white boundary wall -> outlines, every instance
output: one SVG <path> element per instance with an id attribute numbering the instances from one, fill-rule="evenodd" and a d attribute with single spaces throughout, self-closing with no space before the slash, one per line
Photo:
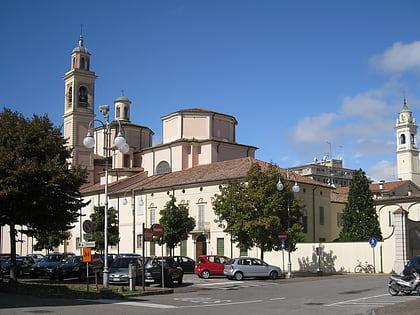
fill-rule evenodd
<path id="1" fill-rule="evenodd" d="M 378 242 L 374 248 L 367 242 L 362 242 L 358 243 L 350 242 L 318 243 L 298 243 L 296 251 L 291 253 L 292 267 L 292 271 L 313 272 L 317 272 L 319 267 L 322 272 L 353 272 L 359 260 L 363 264 L 366 262 L 375 266 L 376 272 L 380 272 L 389 273 L 394 271 L 398 273 L 402 271 L 402 266 L 395 267 L 395 258 L 394 249 L 391 242 L 386 241 L 384 242 Z M 288 251 L 280 252 L 268 252 L 264 254 L 264 259 L 267 263 L 279 266 L 282 270 L 287 271 L 288 255 Z M 316 252 L 316 247 L 321 247 L 321 258 L 319 261 Z M 284 268 L 283 265 L 283 254 L 284 256 Z"/>

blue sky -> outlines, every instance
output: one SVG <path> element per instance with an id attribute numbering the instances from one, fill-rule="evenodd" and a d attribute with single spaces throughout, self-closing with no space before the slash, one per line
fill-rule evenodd
<path id="1" fill-rule="evenodd" d="M 61 1 L 15 1 L 2 1 L 0 13 L 1 52 L 0 65 L 0 105 L 20 111 L 27 116 L 47 113 L 56 125 L 61 124 L 64 105 L 64 82 L 61 77 L 70 69 L 70 53 L 77 45 L 82 23 L 85 46 L 91 51 L 91 70 L 97 74 L 95 105 L 110 104 L 123 92 L 132 102 L 131 118 L 133 122 L 150 127 L 156 133 L 154 143 L 160 143 L 162 129 L 160 117 L 181 109 L 198 107 L 234 115 L 238 121 L 237 142 L 258 147 L 256 158 L 288 167 L 311 162 L 315 156 L 319 159 L 328 154 L 335 158 L 342 157 L 345 168 L 363 168 L 374 180 L 395 180 L 395 120 L 402 106 L 404 94 L 415 117 L 420 118 L 420 1 L 413 0 L 291 1 L 205 0 Z"/>

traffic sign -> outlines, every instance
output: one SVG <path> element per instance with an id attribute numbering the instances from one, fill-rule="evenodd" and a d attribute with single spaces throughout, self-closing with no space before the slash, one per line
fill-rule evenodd
<path id="1" fill-rule="evenodd" d="M 82 262 L 91 262 L 92 260 L 91 252 L 91 248 L 83 248 L 83 255 Z"/>
<path id="2" fill-rule="evenodd" d="M 163 227 L 159 224 L 155 223 L 157 224 L 153 224 L 151 228 L 152 229 L 153 235 L 158 236 L 162 235 L 163 231 Z"/>
<path id="3" fill-rule="evenodd" d="M 83 235 L 83 239 L 86 241 L 90 241 L 94 238 L 93 237 L 92 233 L 84 233 Z"/>
<path id="4" fill-rule="evenodd" d="M 82 248 L 94 248 L 95 246 L 95 241 L 87 241 L 85 242 L 79 242 L 79 247 Z"/>
<path id="5" fill-rule="evenodd" d="M 147 241 L 151 241 L 153 238 L 153 233 L 152 229 L 148 229 L 148 228 L 144 230 L 144 240 Z"/>
<path id="6" fill-rule="evenodd" d="M 282 240 L 281 242 L 280 249 L 283 250 L 285 249 L 285 242 Z"/>
<path id="7" fill-rule="evenodd" d="M 86 233 L 92 233 L 93 231 L 94 225 L 93 227 L 93 222 L 90 220 L 85 220 L 84 222 L 83 220 L 82 228 L 83 226 L 83 231 Z"/>
<path id="8" fill-rule="evenodd" d="M 278 238 L 283 241 L 287 239 L 287 234 L 285 232 L 281 232 L 278 234 Z"/>
<path id="9" fill-rule="evenodd" d="M 372 238 L 369 239 L 369 244 L 373 247 L 375 247 L 377 244 L 377 239 L 372 237 Z"/>
<path id="10" fill-rule="evenodd" d="M 92 258 L 92 264 L 94 267 L 98 267 L 102 265 L 103 263 L 103 262 L 99 254 L 97 253 L 95 253 Z"/>

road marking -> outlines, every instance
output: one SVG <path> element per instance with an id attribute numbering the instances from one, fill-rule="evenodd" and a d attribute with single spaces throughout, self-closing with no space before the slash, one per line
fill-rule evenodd
<path id="1" fill-rule="evenodd" d="M 252 300 L 254 301 L 250 301 L 234 302 L 229 303 L 211 304 L 198 305 L 184 306 L 180 306 L 177 308 L 190 308 L 207 307 L 209 306 L 213 307 L 220 306 L 225 306 L 242 304 L 259 303 L 263 302 L 263 300 Z"/>
<path id="2" fill-rule="evenodd" d="M 177 306 L 161 304 L 148 303 L 144 302 L 126 301 L 113 300 L 104 299 L 100 299 L 96 300 L 84 300 L 94 302 L 106 304 L 112 304 L 130 306 L 136 306 L 154 308 L 167 309 L 171 309 L 178 308 Z"/>
<path id="3" fill-rule="evenodd" d="M 220 285 L 231 284 L 231 285 L 235 283 L 232 282 L 221 282 L 217 283 L 211 283 L 195 284 L 198 286 L 213 286 Z"/>
<path id="4" fill-rule="evenodd" d="M 367 297 L 356 299 L 344 301 L 339 302 L 326 305 L 327 306 L 333 306 L 337 305 L 350 303 L 352 302 L 365 300 L 373 298 L 381 297 L 386 296 L 388 296 L 388 294 L 383 294 L 381 295 L 374 296 L 368 297 Z"/>
<path id="5" fill-rule="evenodd" d="M 283 300 L 287 298 L 284 297 L 280 297 L 282 298 L 274 298 L 268 299 L 271 301 L 279 300 Z"/>
<path id="6" fill-rule="evenodd" d="M 380 306 L 391 305 L 399 303 L 402 303 L 410 300 L 417 299 L 420 297 L 418 296 L 408 296 L 392 297 L 388 294 L 383 294 L 381 295 L 373 296 L 356 299 L 343 301 L 326 305 L 324 306 L 344 306 L 348 305 L 367 306 L 365 307 L 378 305 Z M 370 299 L 378 299 L 376 300 L 370 301 Z"/>

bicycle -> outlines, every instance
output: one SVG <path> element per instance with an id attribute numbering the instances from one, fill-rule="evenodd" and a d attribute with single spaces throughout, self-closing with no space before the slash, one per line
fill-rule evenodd
<path id="1" fill-rule="evenodd" d="M 366 273 L 375 273 L 375 269 L 373 265 L 372 265 L 367 262 L 366 261 L 363 265 L 362 262 L 358 261 L 358 265 L 354 268 L 354 272 L 357 273 L 365 272 Z"/>

